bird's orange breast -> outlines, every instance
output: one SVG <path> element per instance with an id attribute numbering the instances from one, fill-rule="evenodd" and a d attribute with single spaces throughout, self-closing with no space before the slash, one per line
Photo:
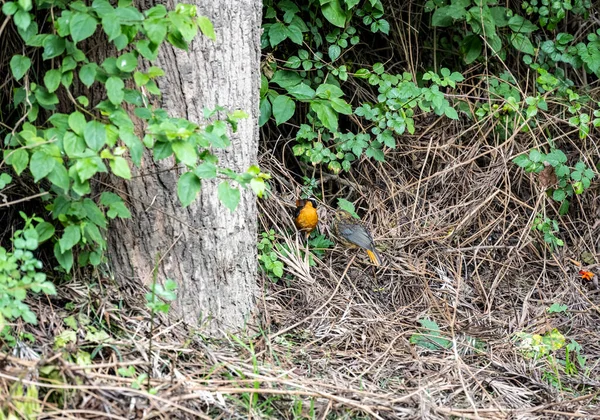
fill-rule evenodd
<path id="1" fill-rule="evenodd" d="M 299 210 L 295 219 L 295 223 L 297 228 L 307 233 L 308 234 L 314 230 L 318 223 L 318 218 L 317 211 L 308 200 L 305 205 Z"/>

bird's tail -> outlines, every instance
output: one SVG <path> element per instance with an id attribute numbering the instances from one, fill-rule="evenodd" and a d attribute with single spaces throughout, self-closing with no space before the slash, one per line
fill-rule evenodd
<path id="1" fill-rule="evenodd" d="M 370 259 L 370 260 L 374 265 L 379 266 L 382 264 L 382 260 L 379 254 L 375 248 L 372 249 L 374 250 L 369 250 L 367 249 L 366 251 Z"/>

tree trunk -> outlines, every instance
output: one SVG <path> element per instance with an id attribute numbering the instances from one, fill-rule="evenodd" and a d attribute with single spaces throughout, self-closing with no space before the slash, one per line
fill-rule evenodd
<path id="1" fill-rule="evenodd" d="M 187 208 L 182 208 L 176 194 L 176 185 L 179 173 L 172 169 L 175 162 L 167 160 L 155 162 L 146 154 L 139 176 L 124 185 L 133 219 L 116 222 L 109 230 L 109 258 L 116 276 L 122 279 L 149 284 L 152 280 L 152 271 L 158 259 L 157 275 L 160 282 L 169 277 L 178 283 L 178 298 L 174 308 L 181 319 L 192 325 L 208 322 L 206 332 L 213 334 L 234 330 L 243 326 L 253 308 L 256 289 L 256 202 L 252 192 L 243 190 L 237 210 L 232 214 L 217 199 L 218 180 L 203 181 L 199 198 Z M 181 117 L 203 124 L 203 109 L 219 105 L 229 110 L 243 109 L 250 117 L 240 121 L 237 133 L 231 135 L 232 145 L 226 150 L 216 152 L 221 166 L 243 172 L 257 162 L 260 41 L 261 5 L 260 0 L 212 0 L 197 2 L 199 14 L 207 16 L 214 24 L 217 40 L 213 42 L 200 34 L 191 44 L 187 53 L 167 45 L 162 48 L 157 64 L 167 73 L 157 81 L 163 93 L 162 106 L 172 117 Z M 145 10 L 153 6 L 157 1 L 137 1 L 138 8 Z M 167 8 L 172 11 L 174 4 L 169 2 Z"/>

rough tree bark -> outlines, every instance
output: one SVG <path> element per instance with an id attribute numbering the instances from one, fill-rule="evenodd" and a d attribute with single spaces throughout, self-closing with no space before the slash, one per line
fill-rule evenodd
<path id="1" fill-rule="evenodd" d="M 242 191 L 241 200 L 235 213 L 231 214 L 217 199 L 217 182 L 203 182 L 200 198 L 183 210 L 176 196 L 177 173 L 173 171 L 173 161 L 154 162 L 145 155 L 141 175 L 125 185 L 133 219 L 117 223 L 109 229 L 109 259 L 116 275 L 148 284 L 152 279 L 152 271 L 159 254 L 158 279 L 173 278 L 179 285 L 178 299 L 174 308 L 181 319 L 193 325 L 212 319 L 205 330 L 213 334 L 242 327 L 252 310 L 256 288 L 256 207 L 254 194 L 249 191 Z M 262 3 L 258 0 L 213 0 L 197 2 L 199 13 L 208 17 L 214 24 L 217 40 L 213 42 L 200 34 L 191 44 L 188 53 L 168 46 L 163 47 L 157 63 L 167 74 L 158 81 L 163 94 L 162 105 L 172 116 L 183 117 L 200 124 L 203 120 L 203 109 L 221 105 L 229 110 L 243 109 L 250 117 L 240 121 L 238 132 L 231 136 L 232 147 L 218 153 L 220 165 L 242 172 L 257 162 L 260 40 L 261 11 Z M 144 11 L 159 1 L 143 0 L 135 4 Z M 175 2 L 169 1 L 166 7 L 172 11 Z"/>

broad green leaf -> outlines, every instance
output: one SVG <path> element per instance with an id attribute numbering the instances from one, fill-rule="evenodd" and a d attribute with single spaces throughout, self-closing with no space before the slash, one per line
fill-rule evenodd
<path id="1" fill-rule="evenodd" d="M 330 103 L 332 108 L 337 112 L 345 115 L 349 115 L 352 114 L 352 109 L 351 105 L 347 103 L 344 99 L 340 98 L 332 97 L 334 98 L 330 98 Z"/>
<path id="2" fill-rule="evenodd" d="M 49 239 L 54 235 L 55 229 L 53 225 L 47 222 L 41 222 L 37 224 L 35 228 L 38 234 L 38 239 L 39 243 L 41 243 Z"/>
<path id="3" fill-rule="evenodd" d="M 7 1 L 2 7 L 2 12 L 7 16 L 11 16 L 16 13 L 19 9 L 16 3 L 11 1 Z"/>
<path id="4" fill-rule="evenodd" d="M 481 40 L 478 35 L 471 35 L 464 38 L 461 43 L 461 49 L 464 55 L 464 60 L 466 64 L 470 64 L 480 57 L 483 49 L 483 45 Z"/>
<path id="5" fill-rule="evenodd" d="M 70 249 L 65 252 L 62 252 L 60 247 L 59 242 L 56 242 L 54 246 L 54 253 L 55 257 L 60 265 L 66 272 L 70 271 L 73 265 L 73 254 Z"/>
<path id="6" fill-rule="evenodd" d="M 82 136 L 86 127 L 86 120 L 84 115 L 77 111 L 69 115 L 68 120 L 69 127 L 78 135 Z"/>
<path id="7" fill-rule="evenodd" d="M 138 64 L 138 60 L 136 56 L 132 53 L 126 53 L 117 58 L 116 65 L 119 70 L 123 72 L 131 72 L 136 69 Z"/>
<path id="8" fill-rule="evenodd" d="M 53 169 L 56 163 L 55 159 L 42 151 L 37 151 L 32 155 L 29 167 L 31 172 L 34 177 L 34 182 L 37 182 L 49 174 Z"/>
<path id="9" fill-rule="evenodd" d="M 13 166 L 13 168 L 16 174 L 19 175 L 26 169 L 29 162 L 29 156 L 28 152 L 24 149 L 17 149 L 15 150 L 5 150 L 4 155 L 7 163 Z"/>
<path id="10" fill-rule="evenodd" d="M 217 174 L 217 169 L 216 165 L 211 162 L 205 161 L 199 165 L 193 172 L 201 179 L 211 179 L 216 178 Z"/>
<path id="11" fill-rule="evenodd" d="M 127 160 L 122 157 L 118 156 L 113 159 L 109 160 L 109 165 L 113 173 L 118 176 L 125 179 L 131 179 L 131 172 Z"/>
<path id="12" fill-rule="evenodd" d="M 510 36 L 511 43 L 515 49 L 524 53 L 532 55 L 535 55 L 535 50 L 533 45 L 527 36 L 523 34 L 519 33 L 515 33 Z"/>
<path id="13" fill-rule="evenodd" d="M 314 101 L 310 103 L 310 107 L 317 115 L 317 116 L 326 128 L 335 133 L 338 129 L 338 117 L 337 113 L 333 110 L 329 104 L 323 101 Z"/>
<path id="14" fill-rule="evenodd" d="M 0 190 L 4 189 L 6 186 L 12 182 L 12 178 L 9 174 L 5 173 L 0 173 Z"/>
<path id="15" fill-rule="evenodd" d="M 260 100 L 260 108 L 259 127 L 262 127 L 270 118 L 272 114 L 272 109 L 271 104 L 268 98 L 266 97 Z"/>
<path id="16" fill-rule="evenodd" d="M 284 41 L 288 36 L 288 32 L 286 27 L 282 22 L 278 22 L 273 24 L 269 27 L 268 34 L 271 47 L 274 47 Z"/>
<path id="17" fill-rule="evenodd" d="M 31 59 L 28 57 L 20 55 L 14 55 L 10 61 L 10 66 L 13 77 L 17 80 L 19 80 L 26 74 L 29 69 L 31 65 Z"/>
<path id="18" fill-rule="evenodd" d="M 316 92 L 311 87 L 304 83 L 301 83 L 288 89 L 288 93 L 297 99 L 304 100 L 314 99 Z"/>
<path id="19" fill-rule="evenodd" d="M 337 27 L 344 28 L 346 21 L 346 15 L 340 4 L 339 0 L 332 0 L 327 3 L 321 6 L 321 11 L 324 17 L 332 24 Z"/>
<path id="20" fill-rule="evenodd" d="M 513 159 L 513 162 L 518 166 L 524 168 L 530 165 L 531 163 L 531 161 L 526 154 L 521 154 Z"/>
<path id="21" fill-rule="evenodd" d="M 108 97 L 110 102 L 115 105 L 120 105 L 124 98 L 124 84 L 123 80 L 115 76 L 112 76 L 107 79 L 106 84 L 106 88 Z"/>
<path id="22" fill-rule="evenodd" d="M 83 134 L 86 144 L 93 150 L 97 152 L 105 145 L 106 141 L 106 126 L 99 122 L 94 120 L 87 123 Z"/>
<path id="23" fill-rule="evenodd" d="M 273 102 L 272 111 L 276 121 L 276 124 L 279 125 L 289 120 L 294 114 L 296 105 L 292 99 L 285 95 L 279 95 Z"/>
<path id="24" fill-rule="evenodd" d="M 316 91 L 316 95 L 320 98 L 325 99 L 336 97 L 340 97 L 344 96 L 343 91 L 337 86 L 330 84 L 325 83 L 318 86 Z"/>
<path id="25" fill-rule="evenodd" d="M 543 156 L 538 150 L 534 149 L 532 149 L 529 154 L 529 159 L 533 162 L 540 162 L 543 160 Z"/>
<path id="26" fill-rule="evenodd" d="M 192 172 L 186 172 L 179 178 L 177 186 L 177 194 L 179 199 L 184 207 L 186 207 L 192 202 L 193 202 L 200 191 L 201 187 L 201 183 L 199 177 Z"/>
<path id="27" fill-rule="evenodd" d="M 60 37 L 55 35 L 48 35 L 43 42 L 44 51 L 42 55 L 43 59 L 47 60 L 53 58 L 60 56 L 65 51 L 66 45 L 65 38 Z"/>
<path id="28" fill-rule="evenodd" d="M 104 215 L 93 200 L 87 198 L 83 200 L 83 209 L 85 210 L 87 218 L 93 223 L 100 227 L 105 228 L 107 227 L 107 223 L 106 219 Z"/>
<path id="29" fill-rule="evenodd" d="M 63 148 L 65 152 L 70 158 L 74 158 L 78 156 L 84 152 L 86 147 L 86 143 L 83 137 L 77 135 L 70 131 L 65 133 L 63 140 Z"/>
<path id="30" fill-rule="evenodd" d="M 447 117 L 451 119 L 457 120 L 458 118 L 458 114 L 456 110 L 450 106 L 447 106 L 444 108 L 444 112 Z"/>
<path id="31" fill-rule="evenodd" d="M 70 31 L 73 41 L 77 43 L 91 36 L 95 32 L 97 24 L 96 20 L 92 16 L 87 13 L 81 13 L 77 12 L 72 15 L 69 23 Z"/>
<path id="32" fill-rule="evenodd" d="M 171 143 L 171 146 L 178 160 L 190 167 L 195 166 L 197 161 L 197 151 L 193 144 L 189 141 L 176 141 Z"/>
<path id="33" fill-rule="evenodd" d="M 554 200 L 559 202 L 563 201 L 566 197 L 566 194 L 564 190 L 560 189 L 556 189 L 553 193 L 553 198 Z"/>
<path id="34" fill-rule="evenodd" d="M 55 69 L 53 69 L 46 72 L 44 76 L 44 83 L 48 91 L 52 93 L 57 90 L 60 84 L 62 76 L 62 71 Z"/>
<path id="35" fill-rule="evenodd" d="M 66 169 L 63 164 L 56 163 L 53 169 L 47 177 L 50 182 L 56 186 L 62 189 L 64 193 L 68 193 L 70 186 L 70 178 Z"/>
<path id="36" fill-rule="evenodd" d="M 100 202 L 102 205 L 110 207 L 107 213 L 109 218 L 113 219 L 117 216 L 121 218 L 130 218 L 131 214 L 125 205 L 121 197 L 114 193 L 110 192 L 103 192 L 101 195 Z"/>
<path id="37" fill-rule="evenodd" d="M 513 32 L 527 33 L 531 33 L 539 28 L 527 19 L 515 13 L 508 21 L 508 25 Z"/>
<path id="38" fill-rule="evenodd" d="M 76 244 L 78 244 L 81 238 L 81 231 L 79 225 L 68 225 L 65 229 L 59 241 L 60 249 L 61 253 L 65 252 L 72 249 Z"/>
<path id="39" fill-rule="evenodd" d="M 88 87 L 89 87 L 94 83 L 98 66 L 96 63 L 90 63 L 82 66 L 79 72 L 79 76 L 82 83 Z"/>
<path id="40" fill-rule="evenodd" d="M 218 197 L 221 202 L 232 212 L 236 209 L 239 203 L 241 195 L 239 189 L 230 186 L 229 181 L 224 181 L 219 184 L 218 189 Z"/>
<path id="41" fill-rule="evenodd" d="M 31 26 L 32 20 L 32 15 L 29 13 L 21 9 L 16 12 L 13 17 L 14 22 L 18 29 L 22 32 L 27 31 L 30 26 Z"/>
<path id="42" fill-rule="evenodd" d="M 102 26 L 104 31 L 108 37 L 108 41 L 113 41 L 116 39 L 122 34 L 120 21 L 117 18 L 115 14 L 111 12 L 107 14 L 102 15 Z"/>
<path id="43" fill-rule="evenodd" d="M 201 31 L 203 35 L 214 41 L 216 41 L 216 36 L 212 22 L 205 16 L 198 16 L 197 21 L 198 26 Z"/>
<path id="44" fill-rule="evenodd" d="M 341 53 L 341 49 L 338 45 L 334 44 L 333 44 L 329 46 L 328 50 L 328 54 L 331 60 L 334 61 L 339 57 Z"/>

